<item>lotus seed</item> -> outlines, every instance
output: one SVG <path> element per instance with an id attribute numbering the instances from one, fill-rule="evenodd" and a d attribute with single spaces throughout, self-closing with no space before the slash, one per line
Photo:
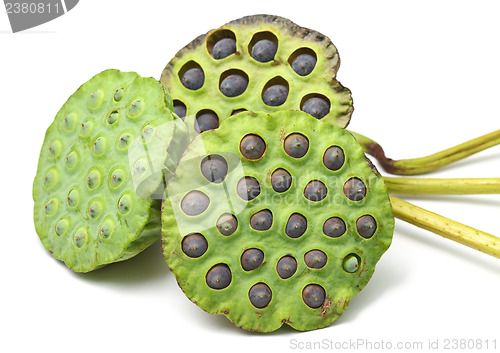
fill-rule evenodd
<path id="1" fill-rule="evenodd" d="M 223 157 L 219 155 L 214 154 L 206 157 L 202 160 L 201 165 L 201 171 L 204 177 L 209 181 L 215 183 L 221 183 L 225 178 L 227 174 L 228 170 L 228 165 L 226 161 Z"/>
<path id="2" fill-rule="evenodd" d="M 144 159 L 139 159 L 134 165 L 132 175 L 133 173 L 133 178 L 136 180 L 140 179 L 145 173 L 147 169 L 148 162 Z"/>
<path id="3" fill-rule="evenodd" d="M 64 235 L 67 231 L 69 227 L 69 223 L 68 220 L 64 219 L 62 219 L 56 224 L 55 229 L 55 233 L 59 236 L 60 236 Z"/>
<path id="4" fill-rule="evenodd" d="M 328 114 L 330 110 L 330 103 L 326 100 L 322 98 L 317 97 L 313 97 L 305 101 L 301 109 L 303 111 L 318 119 L 322 118 Z"/>
<path id="5" fill-rule="evenodd" d="M 118 204 L 118 211 L 122 214 L 127 214 L 130 210 L 132 206 L 132 200 L 130 196 L 128 195 L 124 195 L 119 199 Z"/>
<path id="6" fill-rule="evenodd" d="M 256 42 L 251 51 L 251 56 L 256 60 L 260 62 L 268 62 L 274 59 L 275 55 L 277 51 L 277 44 L 272 41 L 267 39 L 263 39 Z"/>
<path id="7" fill-rule="evenodd" d="M 100 156 L 103 155 L 105 151 L 106 143 L 105 137 L 101 137 L 103 136 L 99 137 L 94 141 L 93 148 L 93 152 L 96 156 Z"/>
<path id="8" fill-rule="evenodd" d="M 114 170 L 113 170 L 109 177 L 109 186 L 112 188 L 116 188 L 122 184 L 124 177 L 125 174 L 123 170 L 119 168 L 118 168 Z"/>
<path id="9" fill-rule="evenodd" d="M 346 231 L 346 227 L 345 223 L 341 218 L 337 217 L 333 217 L 326 220 L 323 226 L 323 233 L 329 237 L 336 238 L 337 238 L 343 235 Z"/>
<path id="10" fill-rule="evenodd" d="M 215 129 L 219 127 L 219 119 L 216 113 L 212 111 L 204 111 L 196 117 L 195 127 L 195 131 L 199 133 L 209 130 Z"/>
<path id="11" fill-rule="evenodd" d="M 55 213 L 56 213 L 58 207 L 57 200 L 55 199 L 50 199 L 46 204 L 44 207 L 45 214 L 48 216 L 52 215 Z"/>
<path id="12" fill-rule="evenodd" d="M 323 252 L 319 250 L 311 250 L 305 254 L 304 258 L 306 265 L 310 268 L 319 269 L 325 266 L 327 261 L 327 255 Z"/>
<path id="13" fill-rule="evenodd" d="M 117 148 L 120 150 L 125 150 L 132 139 L 132 136 L 128 133 L 124 133 L 118 138 L 117 143 Z"/>
<path id="14" fill-rule="evenodd" d="M 71 208 L 75 207 L 78 205 L 79 201 L 79 192 L 76 190 L 71 190 L 68 195 L 67 200 L 68 206 Z"/>
<path id="15" fill-rule="evenodd" d="M 174 100 L 173 102 L 175 115 L 176 114 L 179 117 L 184 121 L 187 111 L 187 108 L 185 104 L 178 100 Z"/>
<path id="16" fill-rule="evenodd" d="M 66 156 L 65 161 L 65 166 L 68 171 L 70 171 L 74 169 L 78 163 L 78 156 L 76 152 L 74 151 L 72 151 Z"/>
<path id="17" fill-rule="evenodd" d="M 119 116 L 119 115 L 118 111 L 115 110 L 108 115 L 107 119 L 107 123 L 111 125 L 112 124 L 114 124 L 117 120 Z"/>
<path id="18" fill-rule="evenodd" d="M 247 177 L 249 176 L 241 178 L 237 185 L 237 193 L 243 200 L 250 201 L 254 199 L 259 195 L 261 191 L 259 182 L 253 177 Z"/>
<path id="19" fill-rule="evenodd" d="M 50 160 L 52 160 L 58 157 L 59 157 L 62 147 L 61 142 L 57 140 L 55 141 L 53 141 L 48 147 L 48 156 Z"/>
<path id="20" fill-rule="evenodd" d="M 74 243 L 78 249 L 82 247 L 86 244 L 87 240 L 87 231 L 83 228 L 79 228 L 76 232 L 73 239 Z"/>
<path id="21" fill-rule="evenodd" d="M 277 270 L 278 274 L 282 279 L 286 279 L 289 278 L 294 275 L 297 269 L 297 263 L 295 259 L 291 256 L 284 256 L 278 261 L 277 266 Z"/>
<path id="22" fill-rule="evenodd" d="M 73 130 L 76 125 L 77 117 L 75 113 L 70 113 L 64 116 L 62 125 L 64 130 L 67 132 L 69 132 Z"/>
<path id="23" fill-rule="evenodd" d="M 359 201 L 363 199 L 366 195 L 366 187 L 364 183 L 358 178 L 351 178 L 344 184 L 343 191 L 346 197 L 350 200 L 355 201 Z"/>
<path id="24" fill-rule="evenodd" d="M 302 76 L 306 76 L 310 74 L 313 70 L 316 64 L 316 59 L 313 55 L 307 54 L 300 54 L 293 60 L 291 66 L 294 71 L 299 75 Z"/>
<path id="25" fill-rule="evenodd" d="M 115 92 L 113 97 L 116 102 L 122 101 L 120 100 L 123 98 L 124 90 L 122 89 L 117 89 Z"/>
<path id="26" fill-rule="evenodd" d="M 279 106 L 283 104 L 286 100 L 288 96 L 288 87 L 279 84 L 277 85 L 273 85 L 267 88 L 264 92 L 262 96 L 263 101 L 266 105 L 271 106 Z"/>
<path id="27" fill-rule="evenodd" d="M 257 135 L 251 134 L 245 136 L 240 143 L 240 151 L 243 156 L 244 157 L 251 160 L 255 160 L 260 159 L 265 152 L 266 148 L 266 144 L 262 138 Z"/>
<path id="28" fill-rule="evenodd" d="M 197 90 L 201 88 L 203 86 L 204 82 L 204 73 L 202 69 L 197 67 L 189 69 L 185 72 L 182 78 L 182 84 L 187 88 L 191 90 Z"/>
<path id="29" fill-rule="evenodd" d="M 149 125 L 148 125 L 143 128 L 142 133 L 143 143 L 149 143 L 154 135 L 155 133 L 155 129 L 153 126 Z"/>
<path id="30" fill-rule="evenodd" d="M 253 229 L 260 231 L 265 231 L 271 228 L 273 221 L 273 216 L 270 210 L 262 210 L 258 212 L 251 216 L 250 220 L 250 224 Z"/>
<path id="31" fill-rule="evenodd" d="M 101 105 L 103 101 L 104 97 L 104 92 L 101 90 L 97 90 L 90 93 L 88 104 L 88 108 L 91 110 L 95 110 L 99 108 Z"/>
<path id="32" fill-rule="evenodd" d="M 93 201 L 90 206 L 88 210 L 88 213 L 90 217 L 94 219 L 98 218 L 101 214 L 103 209 L 101 202 L 97 201 Z"/>
<path id="33" fill-rule="evenodd" d="M 44 186 L 46 189 L 50 189 L 56 184 L 58 179 L 58 175 L 57 170 L 53 169 L 52 169 L 45 175 L 44 180 Z"/>
<path id="34" fill-rule="evenodd" d="M 224 38 L 220 40 L 214 45 L 212 54 L 215 59 L 222 59 L 236 52 L 236 41 L 232 38 Z"/>
<path id="35" fill-rule="evenodd" d="M 364 215 L 359 218 L 356 223 L 357 230 L 359 235 L 366 239 L 371 238 L 374 234 L 377 228 L 377 224 L 375 220 L 372 216 L 368 215 Z"/>
<path id="36" fill-rule="evenodd" d="M 209 287 L 213 289 L 223 289 L 229 286 L 232 280 L 232 276 L 231 271 L 227 265 L 223 264 L 217 264 L 210 269 L 207 273 L 206 278 L 206 282 Z"/>
<path id="37" fill-rule="evenodd" d="M 221 234 L 225 236 L 229 236 L 233 234 L 236 230 L 238 226 L 238 222 L 235 216 L 231 214 L 227 213 L 222 215 L 221 215 L 217 221 L 216 226 L 218 230 Z"/>
<path id="38" fill-rule="evenodd" d="M 247 109 L 241 108 L 240 109 L 236 109 L 232 111 L 231 116 L 247 111 Z"/>
<path id="39" fill-rule="evenodd" d="M 271 176 L 271 184 L 273 188 L 273 190 L 279 193 L 281 193 L 287 191 L 290 187 L 292 183 L 292 177 L 289 172 L 281 168 L 274 171 Z"/>
<path id="40" fill-rule="evenodd" d="M 304 190 L 304 196 L 309 200 L 314 202 L 318 202 L 324 199 L 327 195 L 327 188 L 323 182 L 316 180 L 314 180 L 309 182 L 306 186 Z"/>
<path id="41" fill-rule="evenodd" d="M 249 249 L 244 252 L 243 253 L 241 257 L 241 262 L 242 268 L 246 271 L 250 271 L 258 268 L 262 263 L 264 258 L 264 254 L 261 250 L 257 249 Z"/>
<path id="42" fill-rule="evenodd" d="M 93 128 L 93 122 L 91 121 L 87 121 L 81 124 L 79 136 L 82 138 L 85 138 L 89 136 Z"/>
<path id="43" fill-rule="evenodd" d="M 184 253 L 188 256 L 192 258 L 197 258 L 203 255 L 207 251 L 208 245 L 206 238 L 202 235 L 198 233 L 194 233 L 183 238 L 182 244 L 182 249 Z"/>
<path id="44" fill-rule="evenodd" d="M 132 119 L 136 118 L 140 115 L 143 110 L 145 106 L 145 103 L 140 99 L 135 99 L 129 106 L 127 110 L 127 116 Z"/>
<path id="45" fill-rule="evenodd" d="M 248 79 L 242 75 L 238 74 L 230 74 L 221 81 L 220 87 L 220 91 L 227 97 L 235 97 L 241 95 L 246 89 L 248 85 Z"/>
<path id="46" fill-rule="evenodd" d="M 348 254 L 344 259 L 342 264 L 343 268 L 346 272 L 353 273 L 357 271 L 359 267 L 359 259 L 357 255 L 353 254 Z"/>
<path id="47" fill-rule="evenodd" d="M 329 169 L 334 171 L 338 170 L 344 165 L 345 159 L 344 153 L 342 149 L 340 147 L 336 146 L 332 146 L 327 149 L 324 154 L 323 158 L 323 162 L 325 166 Z"/>
<path id="48" fill-rule="evenodd" d="M 110 236 L 114 229 L 114 225 L 113 221 L 109 220 L 107 220 L 102 223 L 100 228 L 99 231 L 99 236 L 105 239 L 109 237 Z"/>
<path id="49" fill-rule="evenodd" d="M 289 237 L 294 238 L 298 238 L 303 235 L 307 228 L 307 222 L 306 218 L 302 215 L 297 213 L 293 213 L 289 218 L 286 225 L 286 233 Z"/>
<path id="50" fill-rule="evenodd" d="M 253 306 L 260 309 L 265 308 L 270 302 L 272 298 L 272 293 L 270 288 L 266 284 L 262 283 L 254 284 L 249 291 L 249 299 Z"/>
<path id="51" fill-rule="evenodd" d="M 91 170 L 87 177 L 87 185 L 90 189 L 94 189 L 100 185 L 101 177 L 101 173 L 97 170 Z"/>
<path id="52" fill-rule="evenodd" d="M 185 195 L 181 202 L 181 208 L 183 212 L 190 216 L 195 216 L 200 214 L 204 212 L 208 207 L 210 203 L 210 199 L 207 195 L 200 191 L 194 190 L 196 191 L 192 191 Z"/>
<path id="53" fill-rule="evenodd" d="M 309 284 L 303 289 L 302 294 L 302 298 L 306 305 L 313 309 L 318 308 L 322 306 L 325 300 L 326 294 L 324 290 L 321 286 L 314 284 Z"/>
<path id="54" fill-rule="evenodd" d="M 287 136 L 284 142 L 284 149 L 286 153 L 290 156 L 294 158 L 300 158 L 304 156 L 307 152 L 309 148 L 309 142 L 307 138 L 301 134 L 295 133 Z"/>

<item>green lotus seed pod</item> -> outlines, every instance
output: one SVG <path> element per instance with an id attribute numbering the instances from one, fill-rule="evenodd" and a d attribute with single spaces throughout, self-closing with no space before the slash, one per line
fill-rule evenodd
<path id="1" fill-rule="evenodd" d="M 325 122 L 335 124 L 343 128 L 348 125 L 353 110 L 351 93 L 336 80 L 336 75 L 340 62 L 337 50 L 329 38 L 315 31 L 301 27 L 287 19 L 278 16 L 264 15 L 255 15 L 238 19 L 195 39 L 176 54 L 174 58 L 166 65 L 160 80 L 166 85 L 173 97 L 176 110 L 185 121 L 192 133 L 217 128 L 220 121 L 243 110 L 271 112 L 282 110 L 302 110 Z M 199 115 L 208 110 L 212 115 L 212 123 L 196 121 Z"/>
<path id="2" fill-rule="evenodd" d="M 43 244 L 53 255 L 75 271 L 84 272 L 96 269 L 110 263 L 130 258 L 146 248 L 160 237 L 160 201 L 153 199 L 156 190 L 164 190 L 163 177 L 170 177 L 187 143 L 187 127 L 170 112 L 174 108 L 165 87 L 152 78 L 143 78 L 133 72 L 121 72 L 117 70 L 107 70 L 95 76 L 81 87 L 71 96 L 58 113 L 46 133 L 33 186 L 35 228 Z"/>
<path id="3" fill-rule="evenodd" d="M 195 303 L 209 313 L 226 315 L 234 324 L 245 329 L 266 332 L 277 330 L 284 322 L 298 330 L 311 330 L 329 325 L 345 311 L 351 299 L 366 285 L 373 273 L 377 262 L 391 243 L 394 226 L 391 204 L 381 176 L 370 168 L 360 146 L 350 133 L 332 124 L 327 124 L 300 111 L 284 111 L 271 114 L 244 112 L 222 122 L 219 129 L 205 132 L 195 138 L 186 151 L 174 176 L 167 185 L 167 196 L 162 205 L 162 242 L 165 259 L 185 294 Z M 224 178 L 207 178 L 203 168 L 208 156 L 216 156 L 224 164 Z M 307 152 L 298 158 L 288 152 L 287 136 L 302 136 L 307 142 Z M 324 162 L 325 153 L 333 147 L 343 151 L 343 163 L 329 169 Z M 362 181 L 363 198 L 352 198 L 351 188 L 344 187 L 349 180 Z M 259 145 L 259 159 L 247 151 L 249 134 Z M 195 233 L 201 240 L 195 257 L 192 249 L 185 246 Z M 286 187 L 281 187 L 276 171 L 286 177 Z M 185 208 L 185 198 L 194 201 L 190 208 Z M 204 195 L 196 200 L 191 195 Z"/>

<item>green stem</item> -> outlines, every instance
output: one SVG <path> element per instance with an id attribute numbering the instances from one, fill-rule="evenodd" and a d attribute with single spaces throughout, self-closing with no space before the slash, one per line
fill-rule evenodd
<path id="1" fill-rule="evenodd" d="M 416 175 L 430 172 L 486 149 L 494 146 L 500 144 L 500 130 L 498 130 L 471 140 L 456 146 L 428 156 L 419 158 L 398 160 L 394 160 L 386 157 L 383 148 L 376 142 L 360 134 L 351 131 L 352 134 L 362 146 L 365 152 L 375 157 L 386 172 L 399 175 Z"/>
<path id="2" fill-rule="evenodd" d="M 384 182 L 390 194 L 415 195 L 450 195 L 495 194 L 500 194 L 500 178 L 471 178 L 449 179 L 409 178 L 401 177 L 397 178 L 391 177 L 384 177 Z"/>
<path id="3" fill-rule="evenodd" d="M 457 242 L 484 253 L 495 257 L 500 258 L 500 238 L 494 236 L 457 222 L 421 208 L 395 197 L 390 196 L 390 200 L 392 204 L 395 217 L 449 239 Z"/>

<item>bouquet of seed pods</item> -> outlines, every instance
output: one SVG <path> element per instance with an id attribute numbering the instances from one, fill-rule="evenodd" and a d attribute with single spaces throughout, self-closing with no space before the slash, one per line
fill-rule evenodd
<path id="1" fill-rule="evenodd" d="M 373 156 L 388 173 L 407 175 L 427 173 L 500 143 L 500 130 L 433 155 L 417 159 L 393 160 L 386 157 L 380 145 L 363 135 L 346 130 L 353 111 L 350 91 L 335 80 L 340 61 L 336 48 L 326 36 L 277 16 L 259 15 L 241 18 L 199 37 L 179 51 L 165 68 L 160 80 L 108 69 L 83 84 L 60 109 L 46 134 L 33 187 L 35 228 L 45 248 L 74 271 L 87 272 L 134 256 L 161 238 L 165 260 L 186 296 L 206 312 L 224 315 L 237 326 L 252 331 L 271 332 L 286 324 L 298 330 L 310 330 L 328 326 L 346 310 L 351 299 L 369 282 L 377 263 L 392 241 L 394 216 L 493 256 L 500 257 L 500 239 L 410 204 L 389 194 L 447 194 L 500 193 L 500 179 L 435 179 L 382 177 L 365 154 Z"/>

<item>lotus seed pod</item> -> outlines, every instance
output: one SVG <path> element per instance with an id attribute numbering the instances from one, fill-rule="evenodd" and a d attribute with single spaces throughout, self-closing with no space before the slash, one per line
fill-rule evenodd
<path id="1" fill-rule="evenodd" d="M 133 72 L 121 72 L 117 70 L 107 70 L 95 76 L 79 88 L 68 100 L 57 114 L 46 134 L 39 160 L 37 173 L 33 184 L 34 220 L 36 230 L 45 248 L 75 272 L 88 272 L 113 262 L 124 260 L 137 254 L 160 238 L 160 201 L 152 198 L 156 190 L 164 190 L 163 177 L 170 177 L 188 141 L 187 129 L 183 123 L 170 112 L 173 108 L 172 101 L 164 86 L 151 78 L 143 78 Z"/>
<path id="2" fill-rule="evenodd" d="M 337 50 L 329 38 L 313 30 L 301 27 L 287 19 L 278 16 L 266 15 L 255 15 L 241 18 L 228 23 L 197 38 L 180 50 L 166 66 L 161 76 L 161 82 L 165 84 L 171 93 L 180 117 L 185 117 L 185 121 L 192 134 L 196 135 L 199 131 L 196 126 L 196 118 L 202 110 L 212 110 L 221 122 L 240 110 L 271 112 L 282 110 L 302 110 L 321 120 L 345 128 L 348 124 L 353 110 L 351 93 L 335 79 L 340 62 Z M 195 83 L 193 77 L 195 73 L 200 76 Z"/>
<path id="3" fill-rule="evenodd" d="M 332 124 L 325 123 L 301 111 L 284 111 L 269 114 L 244 112 L 223 121 L 219 129 L 205 132 L 195 138 L 185 152 L 174 177 L 170 179 L 162 209 L 162 243 L 165 259 L 186 296 L 208 313 L 225 315 L 237 326 L 249 330 L 268 332 L 275 330 L 285 323 L 299 330 L 311 330 L 329 325 L 345 311 L 351 299 L 366 285 L 373 273 L 377 262 L 390 245 L 394 226 L 392 209 L 382 177 L 371 169 L 360 146 L 350 133 Z M 225 160 L 224 178 L 207 178 L 203 163 L 209 156 L 217 156 Z M 307 153 L 300 158 L 291 157 L 287 150 L 286 137 L 301 135 L 308 141 Z M 203 255 L 195 257 L 184 251 L 186 237 L 199 234 L 207 241 Z M 343 188 L 349 179 L 363 181 L 365 192 L 362 200 L 352 200 Z M 325 168 L 324 155 L 333 148 L 342 149 L 344 162 L 340 168 Z M 193 216 L 183 209 L 183 200 L 194 193 L 201 193 L 207 197 L 200 198 L 196 207 L 204 211 Z M 249 135 L 253 141 L 262 141 L 264 153 L 257 159 L 251 154 L 241 153 L 242 145 L 247 145 Z"/>

